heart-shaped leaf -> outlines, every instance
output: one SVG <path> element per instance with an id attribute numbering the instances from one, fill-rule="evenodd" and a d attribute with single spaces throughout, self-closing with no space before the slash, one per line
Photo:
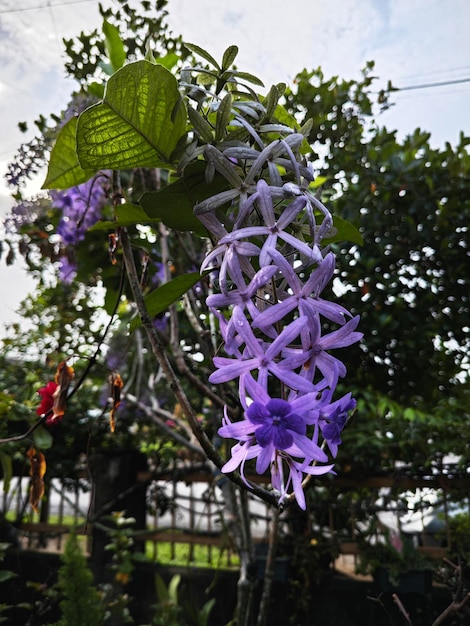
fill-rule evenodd
<path id="1" fill-rule="evenodd" d="M 77 132 L 77 153 L 82 168 L 101 169 L 126 169 L 138 167 L 170 167 L 173 152 L 186 131 L 186 109 L 179 93 L 176 80 L 164 66 L 143 60 L 124 66 L 111 77 L 107 84 L 103 102 L 94 105 L 83 112 L 79 117 Z"/>
<path id="2" fill-rule="evenodd" d="M 91 178 L 96 171 L 95 169 L 83 169 L 79 162 L 76 149 L 76 136 L 77 122 L 78 118 L 72 117 L 61 129 L 51 153 L 46 179 L 42 187 L 44 189 L 67 189 L 85 182 Z"/>

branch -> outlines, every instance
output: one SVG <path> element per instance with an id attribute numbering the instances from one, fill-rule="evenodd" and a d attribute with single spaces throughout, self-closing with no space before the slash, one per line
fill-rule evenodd
<path id="1" fill-rule="evenodd" d="M 392 597 L 394 601 L 397 605 L 399 610 L 402 614 L 403 615 L 406 622 L 409 626 L 412 626 L 412 622 L 410 617 L 399 597 L 396 593 L 393 593 Z"/>
<path id="2" fill-rule="evenodd" d="M 165 419 L 170 419 L 175 421 L 179 425 L 180 425 L 177 417 L 171 413 L 162 409 L 156 407 L 152 408 L 139 401 L 136 397 L 126 393 L 125 397 L 130 403 L 136 406 L 148 416 L 165 434 L 178 443 L 184 446 L 193 452 L 199 455 L 204 455 L 203 449 L 176 432 L 158 417 L 158 413 Z M 180 426 L 184 428 L 184 424 Z"/>
<path id="3" fill-rule="evenodd" d="M 279 509 L 275 509 L 272 516 L 271 525 L 269 536 L 268 552 L 266 558 L 263 589 L 261 597 L 258 616 L 256 626 L 265 626 L 268 617 L 269 603 L 274 575 L 276 560 L 277 545 L 279 536 L 279 520 L 280 514 Z"/>
<path id="4" fill-rule="evenodd" d="M 431 626 L 437 626 L 441 624 L 446 620 L 449 615 L 462 609 L 467 602 L 470 598 L 470 593 L 466 593 L 468 594 L 459 602 L 453 601 L 436 619 Z"/>
<path id="5" fill-rule="evenodd" d="M 126 272 L 142 324 L 149 340 L 153 353 L 161 367 L 169 385 L 170 389 L 179 403 L 187 419 L 192 430 L 208 458 L 221 470 L 224 462 L 203 429 L 197 418 L 196 414 L 170 362 L 167 354 L 149 315 L 140 284 L 128 233 L 126 228 L 122 228 L 121 235 L 121 242 Z M 274 494 L 252 483 L 250 487 L 253 493 L 265 501 L 275 505 L 277 500 Z M 243 488 L 247 488 L 239 473 L 230 473 L 229 478 Z"/>
<path id="6" fill-rule="evenodd" d="M 28 438 L 46 419 L 48 416 L 52 414 L 52 409 L 45 414 L 41 415 L 39 419 L 26 431 L 22 434 L 10 437 L 4 438 L 0 438 L 0 444 L 21 441 Z"/>

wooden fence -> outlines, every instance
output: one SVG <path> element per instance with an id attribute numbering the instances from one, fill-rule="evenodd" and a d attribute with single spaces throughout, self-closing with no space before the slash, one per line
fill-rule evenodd
<path id="1" fill-rule="evenodd" d="M 139 541 L 144 541 L 146 554 L 152 559 L 165 562 L 180 562 L 204 564 L 211 566 L 233 566 L 237 561 L 226 525 L 223 496 L 212 475 L 206 471 L 194 471 L 188 466 L 170 472 L 156 480 L 146 472 L 140 472 L 136 478 L 138 484 L 145 485 L 145 494 L 147 505 L 144 529 L 140 529 L 136 536 Z M 7 494 L 3 494 L 3 509 L 9 521 L 22 520 L 18 528 L 20 544 L 26 548 L 50 551 L 62 551 L 64 538 L 73 526 L 86 537 L 85 546 L 89 552 L 92 548 L 92 526 L 90 514 L 93 510 L 94 489 L 91 481 L 85 473 L 73 479 L 52 479 L 47 485 L 46 494 L 37 513 L 32 512 L 28 503 L 29 477 L 23 476 L 15 477 Z M 339 490 L 356 486 L 375 488 L 392 488 L 397 492 L 427 487 L 444 489 L 468 489 L 469 478 L 454 480 L 447 475 L 423 479 L 379 477 L 371 477 L 357 481 L 350 477 L 335 477 L 335 484 Z M 268 537 L 270 514 L 268 506 L 254 498 L 249 498 L 255 538 L 260 541 Z M 341 541 L 337 547 L 340 554 L 357 555 L 359 550 L 353 531 L 347 541 Z M 435 557 L 443 556 L 445 549 L 425 545 L 422 550 Z M 334 534 L 334 509 L 329 514 L 330 531 Z"/>
<path id="2" fill-rule="evenodd" d="M 136 541 L 145 543 L 145 552 L 151 559 L 165 562 L 192 563 L 229 567 L 236 565 L 237 559 L 226 524 L 222 493 L 209 473 L 198 471 L 184 474 L 184 478 L 172 479 L 170 475 L 159 480 L 152 480 L 146 472 L 138 475 L 137 480 L 145 485 L 147 506 L 145 529 L 138 529 L 135 534 Z M 94 494 L 92 482 L 85 475 L 63 481 L 57 478 L 49 481 L 38 512 L 33 512 L 29 504 L 29 476 L 13 477 L 8 494 L 4 494 L 2 508 L 8 521 L 18 528 L 18 537 L 21 547 L 50 552 L 62 551 L 65 537 L 74 527 L 78 535 L 86 537 L 84 545 L 87 552 L 91 554 L 93 529 L 92 519 Z M 249 498 L 249 507 L 256 539 L 260 541 L 267 537 L 270 517 L 267 505 L 253 498 Z M 122 516 L 132 516 L 132 512 L 125 511 Z"/>

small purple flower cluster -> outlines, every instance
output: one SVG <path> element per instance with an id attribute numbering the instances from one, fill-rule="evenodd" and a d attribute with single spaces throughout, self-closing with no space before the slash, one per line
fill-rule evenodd
<path id="1" fill-rule="evenodd" d="M 76 273 L 76 265 L 74 247 L 84 239 L 86 231 L 100 219 L 103 207 L 108 197 L 107 184 L 108 176 L 102 173 L 82 184 L 63 191 L 51 191 L 52 206 L 61 211 L 62 215 L 57 228 L 57 233 L 61 238 L 64 248 L 59 271 L 61 280 L 66 283 L 71 283 Z"/>
<path id="2" fill-rule="evenodd" d="M 330 351 L 348 346 L 358 341 L 363 335 L 356 331 L 360 316 L 353 317 L 343 306 L 320 297 L 333 276 L 336 256 L 321 242 L 332 230 L 332 217 L 324 205 L 307 189 L 313 177 L 307 167 L 301 170 L 288 144 L 282 139 L 252 157 L 258 168 L 263 161 L 272 164 L 273 153 L 283 147 L 287 156 L 282 165 L 294 172 L 296 182 L 283 183 L 277 178 L 271 186 L 261 177 L 255 185 L 251 180 L 240 185 L 238 199 L 233 202 L 231 212 L 220 221 L 216 213 L 219 203 L 215 197 L 196 207 L 196 214 L 218 241 L 202 263 L 202 270 L 212 268 L 216 273 L 220 292 L 207 297 L 207 305 L 218 320 L 226 356 L 215 356 L 215 369 L 208 381 L 218 384 L 238 380 L 239 398 L 245 414 L 243 421 L 231 422 L 226 412 L 219 435 L 237 440 L 222 471 L 229 472 L 239 468 L 245 480 L 245 462 L 256 458 L 256 471 L 262 474 L 270 467 L 272 485 L 279 493 L 281 503 L 292 490 L 300 507 L 306 507 L 302 481 L 306 475 L 318 475 L 333 471 L 324 448 L 335 458 L 341 439 L 341 432 L 355 403 L 350 393 L 334 401 L 333 396 L 339 378 L 345 376 L 346 368 Z M 220 154 L 214 160 L 216 169 L 233 182 L 239 154 Z M 336 328 L 324 333 L 325 324 Z"/>

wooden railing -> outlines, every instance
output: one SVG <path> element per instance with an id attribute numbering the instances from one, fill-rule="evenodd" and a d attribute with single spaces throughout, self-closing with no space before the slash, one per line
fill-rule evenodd
<path id="1" fill-rule="evenodd" d="M 136 540 L 146 542 L 146 554 L 156 560 L 173 561 L 179 557 L 181 561 L 182 546 L 185 546 L 184 558 L 188 564 L 204 562 L 208 565 L 221 564 L 230 566 L 236 562 L 230 536 L 225 526 L 223 497 L 210 473 L 205 471 L 191 471 L 191 467 L 186 467 L 184 473 L 179 470 L 160 476 L 157 483 L 149 473 L 138 474 L 137 480 L 147 486 L 147 495 L 154 489 L 160 490 L 168 505 L 167 511 L 162 515 L 161 509 L 155 513 L 147 512 L 146 527 L 136 534 Z M 50 482 L 38 514 L 33 514 L 28 505 L 29 477 L 15 477 L 9 492 L 3 496 L 3 511 L 8 513 L 8 520 L 22 519 L 18 529 L 21 543 L 26 548 L 53 551 L 62 551 L 65 537 L 72 527 L 87 537 L 86 547 L 91 550 L 92 525 L 89 514 L 92 508 L 92 486 L 87 477 L 82 475 L 75 480 L 68 479 L 65 483 L 56 478 Z M 423 486 L 442 487 L 446 490 L 453 486 L 467 489 L 469 479 L 455 478 L 447 476 L 414 479 L 407 477 L 370 477 L 362 479 L 346 476 L 335 477 L 335 484 L 339 489 L 353 487 L 388 487 L 398 491 L 421 488 Z M 267 538 L 270 515 L 266 505 L 253 499 L 250 504 L 250 510 L 256 523 L 252 526 L 257 540 Z M 359 545 L 353 540 L 339 542 L 338 549 L 340 554 L 359 555 Z M 445 548 L 425 546 L 419 549 L 436 559 L 445 556 Z M 334 516 L 332 512 L 330 530 L 334 533 Z"/>

